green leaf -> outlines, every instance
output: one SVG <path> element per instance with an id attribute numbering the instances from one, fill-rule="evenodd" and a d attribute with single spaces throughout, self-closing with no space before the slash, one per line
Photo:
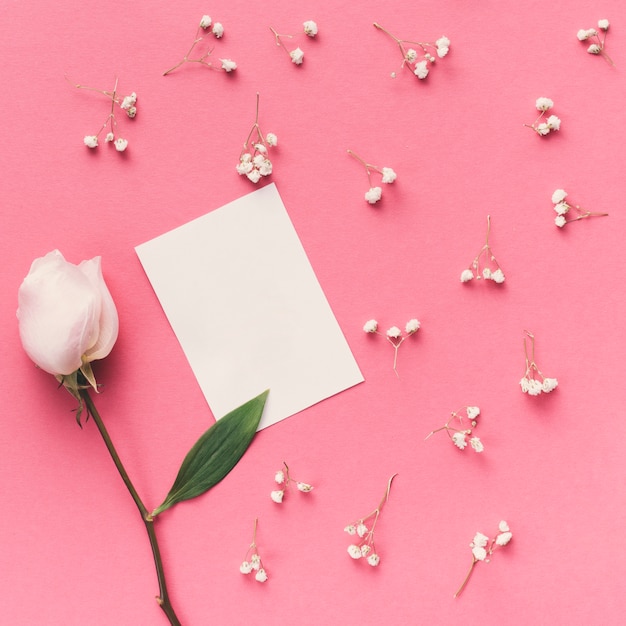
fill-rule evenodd
<path id="1" fill-rule="evenodd" d="M 187 454 L 182 463 L 175 481 L 163 503 L 152 512 L 151 516 L 154 517 L 179 502 L 199 496 L 221 481 L 235 466 L 252 442 L 262 415 L 269 389 L 235 409 L 217 421 L 202 435 Z"/>

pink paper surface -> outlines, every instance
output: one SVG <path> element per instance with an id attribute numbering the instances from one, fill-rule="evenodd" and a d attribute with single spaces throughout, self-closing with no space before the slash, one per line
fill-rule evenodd
<path id="1" fill-rule="evenodd" d="M 41 2 L 5 3 L 0 29 L 4 104 L 0 153 L 3 254 L 0 319 L 3 353 L 0 393 L 4 416 L 0 452 L 3 487 L 0 521 L 3 624 L 89 626 L 167 624 L 154 599 L 158 589 L 145 530 L 93 424 L 76 427 L 72 398 L 32 364 L 20 347 L 15 314 L 17 290 L 33 259 L 57 247 L 73 263 L 98 255 L 120 315 L 120 338 L 110 357 L 93 367 L 103 392 L 95 399 L 136 488 L 150 508 L 162 501 L 187 450 L 214 419 L 135 254 L 134 246 L 241 197 L 255 188 L 233 169 L 254 117 L 255 93 L 260 92 L 260 126 L 278 135 L 273 175 L 293 224 L 366 381 L 260 433 L 239 466 L 210 493 L 165 513 L 156 521 L 173 602 L 184 625 L 227 624 L 621 624 L 626 606 L 624 406 L 624 233 L 626 7 L 616 0 L 593 6 L 581 0 L 470 2 L 247 2 L 185 3 Z M 121 93 L 138 93 L 138 117 L 120 120 L 119 133 L 130 141 L 124 155 L 105 145 L 89 152 L 82 137 L 97 130 L 109 111 L 104 97 L 71 86 L 72 82 L 109 90 L 118 76 Z M 227 30 L 213 55 L 238 61 L 232 76 L 190 64 L 164 78 L 160 75 L 187 52 L 200 17 L 207 12 Z M 453 43 L 423 82 L 403 70 L 397 44 L 371 25 L 377 21 L 401 38 L 432 41 L 445 33 Z M 344 525 L 375 508 L 395 472 L 391 495 L 377 526 L 378 569 L 350 559 Z M 443 433 L 423 439 L 465 403 L 482 407 L 477 433 L 487 448 L 482 455 L 455 449 Z M 480 562 L 460 599 L 452 597 L 471 563 L 469 543 L 477 530 L 492 536 L 501 518 L 509 522 L 515 538 L 487 564 Z M 488 213 L 492 220 L 491 245 L 507 276 L 504 284 L 460 284 L 459 275 L 483 244 Z M 536 333 L 538 366 L 560 385 L 551 395 L 532 399 L 521 392 L 523 328 Z M 394 352 L 383 338 L 363 334 L 363 322 L 376 317 L 384 330 L 416 316 L 423 327 L 400 348 L 397 379 L 391 367 Z M 362 200 L 369 183 L 361 166 L 345 153 L 348 148 L 399 174 L 376 207 Z M 557 229 L 550 196 L 563 187 L 575 204 L 610 214 Z M 267 27 L 296 34 L 305 19 L 317 20 L 319 36 L 292 40 L 306 52 L 302 67 L 294 67 Z M 297 479 L 316 485 L 311 494 L 289 493 L 281 506 L 270 501 L 274 473 L 285 460 Z M 539 96 L 552 97 L 563 127 L 544 139 L 528 129 Z M 575 32 L 608 17 L 607 50 L 617 66 L 588 54 Z M 258 516 L 257 542 L 270 578 L 264 586 L 238 573 Z"/>

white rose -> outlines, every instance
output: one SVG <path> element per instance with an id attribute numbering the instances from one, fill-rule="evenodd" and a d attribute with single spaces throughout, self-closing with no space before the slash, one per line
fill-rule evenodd
<path id="1" fill-rule="evenodd" d="M 119 322 L 116 307 L 102 276 L 100 256 L 81 263 L 77 266 L 66 261 L 57 249 L 43 257 L 36 259 L 19 289 L 17 314 L 21 341 L 28 356 L 42 369 L 56 376 L 72 374 L 85 363 L 104 358 L 109 354 L 118 336 Z"/>

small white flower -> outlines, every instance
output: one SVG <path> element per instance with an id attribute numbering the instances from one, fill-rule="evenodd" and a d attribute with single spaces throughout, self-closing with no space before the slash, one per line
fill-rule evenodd
<path id="1" fill-rule="evenodd" d="M 371 187 L 365 194 L 365 199 L 369 204 L 374 204 L 380 200 L 382 196 L 382 189 L 379 187 Z"/>
<path id="2" fill-rule="evenodd" d="M 393 169 L 388 167 L 382 167 L 382 183 L 388 184 L 392 183 L 397 179 L 397 175 Z"/>
<path id="3" fill-rule="evenodd" d="M 536 396 L 541 394 L 543 388 L 542 383 L 535 379 L 533 379 L 528 381 L 528 394 L 532 396 Z"/>
<path id="4" fill-rule="evenodd" d="M 601 50 L 600 46 L 596 44 L 592 44 L 587 48 L 587 52 L 595 55 L 600 54 Z"/>
<path id="5" fill-rule="evenodd" d="M 586 40 L 589 36 L 586 29 L 580 29 L 577 33 L 577 38 L 581 41 L 582 41 Z"/>
<path id="6" fill-rule="evenodd" d="M 117 151 L 121 152 L 125 151 L 128 145 L 128 140 L 121 138 L 119 138 L 115 140 L 114 144 Z"/>
<path id="7" fill-rule="evenodd" d="M 137 112 L 137 108 L 135 106 L 131 106 L 126 112 L 128 117 L 130 118 L 134 118 L 135 117 Z"/>
<path id="8" fill-rule="evenodd" d="M 271 492 L 270 496 L 272 500 L 276 503 L 282 503 L 284 495 L 284 490 L 275 490 Z"/>
<path id="9" fill-rule="evenodd" d="M 360 559 L 362 555 L 360 547 L 356 545 L 353 544 L 349 546 L 347 550 L 349 555 L 354 559 Z"/>
<path id="10" fill-rule="evenodd" d="M 461 274 L 460 279 L 461 282 L 466 282 L 471 281 L 474 277 L 473 271 L 469 269 L 465 269 Z"/>
<path id="11" fill-rule="evenodd" d="M 318 27 L 315 21 L 311 20 L 308 20 L 303 23 L 303 28 L 306 35 L 310 37 L 315 37 L 318 33 Z"/>
<path id="12" fill-rule="evenodd" d="M 372 554 L 367 557 L 367 561 L 370 566 L 375 567 L 379 565 L 380 559 L 379 555 L 374 553 L 375 554 Z"/>
<path id="13" fill-rule="evenodd" d="M 110 132 L 106 134 L 105 140 L 106 142 L 110 142 L 114 140 L 114 133 L 112 132 Z"/>
<path id="14" fill-rule="evenodd" d="M 560 129 L 561 121 L 556 115 L 551 115 L 547 118 L 546 122 L 550 130 L 558 131 Z"/>
<path id="15" fill-rule="evenodd" d="M 266 582 L 268 578 L 266 571 L 262 568 L 260 569 L 259 569 L 255 576 L 255 579 L 259 582 Z"/>
<path id="16" fill-rule="evenodd" d="M 372 547 L 366 544 L 361 546 L 361 555 L 362 557 L 366 557 L 370 552 Z"/>
<path id="17" fill-rule="evenodd" d="M 609 20 L 607 19 L 600 19 L 598 22 L 598 26 L 600 29 L 605 31 L 608 30 L 609 26 Z"/>
<path id="18" fill-rule="evenodd" d="M 263 154 L 265 154 L 267 153 L 267 149 L 265 145 L 261 143 L 256 143 L 258 144 L 254 144 L 254 149 L 259 152 Z"/>
<path id="19" fill-rule="evenodd" d="M 401 331 L 399 327 L 394 326 L 390 328 L 386 331 L 386 333 L 387 337 L 392 338 L 399 338 L 401 335 Z"/>
<path id="20" fill-rule="evenodd" d="M 472 548 L 472 553 L 475 559 L 479 561 L 483 561 L 487 558 L 487 553 L 484 547 L 480 547 L 476 546 Z"/>
<path id="21" fill-rule="evenodd" d="M 292 50 L 289 54 L 293 63 L 297 65 L 301 65 L 303 61 L 304 56 L 304 52 L 298 47 L 296 49 Z"/>
<path id="22" fill-rule="evenodd" d="M 275 477 L 274 479 L 277 484 L 283 484 L 285 479 L 285 476 L 283 471 L 278 471 L 275 473 Z"/>
<path id="23" fill-rule="evenodd" d="M 374 333 L 377 331 L 378 325 L 377 321 L 373 319 L 366 322 L 363 328 L 364 332 L 369 333 Z"/>
<path id="24" fill-rule="evenodd" d="M 504 282 L 505 280 L 505 276 L 503 272 L 499 267 L 498 269 L 491 274 L 491 278 L 495 283 L 500 284 Z"/>
<path id="25" fill-rule="evenodd" d="M 253 168 L 253 164 L 248 160 L 244 161 L 243 159 L 236 167 L 237 172 L 241 175 L 245 175 L 249 173 Z"/>
<path id="26" fill-rule="evenodd" d="M 356 533 L 356 527 L 353 525 L 349 525 L 345 527 L 344 530 L 346 532 L 350 535 L 355 535 Z"/>
<path id="27" fill-rule="evenodd" d="M 133 92 L 131 95 L 124 97 L 124 98 L 120 106 L 122 109 L 127 110 L 129 109 L 136 104 L 137 99 L 137 95 Z"/>
<path id="28" fill-rule="evenodd" d="M 210 16 L 208 15 L 204 15 L 201 19 L 199 26 L 205 30 L 210 26 L 211 26 L 212 20 Z"/>
<path id="29" fill-rule="evenodd" d="M 561 203 L 567 196 L 567 192 L 563 189 L 558 189 L 553 192 L 552 197 L 552 202 L 555 204 Z"/>
<path id="30" fill-rule="evenodd" d="M 219 59 L 222 63 L 222 68 L 225 72 L 229 73 L 237 69 L 237 63 L 229 59 Z"/>
<path id="31" fill-rule="evenodd" d="M 301 482 L 297 482 L 297 487 L 299 491 L 304 492 L 309 492 L 313 490 L 313 486 L 309 484 Z"/>
<path id="32" fill-rule="evenodd" d="M 499 546 L 503 546 L 508 544 L 512 538 L 512 533 L 507 531 L 497 535 L 496 540 L 496 544 Z"/>
<path id="33" fill-rule="evenodd" d="M 414 73 L 419 79 L 425 79 L 429 72 L 427 61 L 423 60 L 418 62 L 415 66 Z"/>
<path id="34" fill-rule="evenodd" d="M 536 100 L 536 108 L 540 111 L 545 112 L 553 107 L 554 103 L 550 98 L 545 97 L 541 97 Z"/>
<path id="35" fill-rule="evenodd" d="M 475 535 L 471 545 L 473 546 L 471 547 L 484 547 L 487 545 L 489 538 L 485 535 L 479 532 L 478 531 Z"/>
<path id="36" fill-rule="evenodd" d="M 251 171 L 246 174 L 247 178 L 251 181 L 256 184 L 260 180 L 261 176 L 260 172 L 256 169 L 252 169 Z"/>
<path id="37" fill-rule="evenodd" d="M 483 444 L 478 437 L 474 436 L 474 437 L 470 438 L 469 442 L 471 446 L 474 450 L 475 452 L 480 453 L 484 451 L 484 446 Z"/>
<path id="38" fill-rule="evenodd" d="M 445 36 L 443 36 L 438 39 L 437 39 L 435 43 L 437 47 L 447 47 L 449 48 L 451 43 L 449 39 Z"/>
<path id="39" fill-rule="evenodd" d="M 570 207 L 567 203 L 563 202 L 560 202 L 554 206 L 554 209 L 558 215 L 564 215 L 569 211 Z"/>
<path id="40" fill-rule="evenodd" d="M 447 55 L 449 51 L 449 47 L 447 46 L 437 46 L 437 50 L 436 51 L 439 58 L 443 58 Z"/>
<path id="41" fill-rule="evenodd" d="M 261 561 L 260 560 L 260 556 L 256 553 L 251 556 L 251 562 L 250 562 L 252 570 L 259 570 Z"/>
<path id="42" fill-rule="evenodd" d="M 218 22 L 214 22 L 216 23 L 213 26 L 212 31 L 213 35 L 217 38 L 221 38 L 223 36 L 224 32 L 224 28 L 222 24 Z"/>
<path id="43" fill-rule="evenodd" d="M 459 449 L 463 450 L 467 445 L 466 436 L 464 432 L 455 432 L 452 436 L 452 441 Z"/>
<path id="44" fill-rule="evenodd" d="M 548 134 L 549 134 L 550 130 L 551 130 L 549 125 L 545 122 L 538 125 L 536 131 L 539 135 L 544 136 Z"/>
<path id="45" fill-rule="evenodd" d="M 490 268 L 484 268 L 482 274 L 484 279 L 491 279 L 491 272 Z"/>
<path id="46" fill-rule="evenodd" d="M 272 172 L 273 167 L 271 162 L 269 159 L 265 158 L 259 166 L 258 165 L 260 175 L 263 176 L 269 176 Z"/>
<path id="47" fill-rule="evenodd" d="M 557 227 L 561 228 L 565 226 L 566 222 L 566 218 L 562 215 L 558 215 L 555 219 L 555 223 Z"/>
<path id="48" fill-rule="evenodd" d="M 542 389 L 544 393 L 549 393 L 558 387 L 558 380 L 555 378 L 551 378 L 545 377 L 542 384 Z"/>
<path id="49" fill-rule="evenodd" d="M 405 59 L 410 63 L 411 63 L 415 62 L 417 58 L 417 54 L 416 50 L 412 49 L 408 49 L 406 53 Z"/>
<path id="50" fill-rule="evenodd" d="M 98 145 L 98 140 L 97 136 L 93 135 L 89 136 L 89 135 L 84 137 L 84 143 L 87 147 L 92 148 L 96 148 Z"/>
<path id="51" fill-rule="evenodd" d="M 357 525 L 356 530 L 357 535 L 362 538 L 368 531 L 368 530 L 367 526 L 363 523 L 362 522 Z"/>
<path id="52" fill-rule="evenodd" d="M 405 330 L 408 334 L 416 332 L 420 327 L 420 323 L 418 319 L 413 318 L 406 323 Z"/>
<path id="53" fill-rule="evenodd" d="M 277 135 L 273 133 L 268 133 L 266 137 L 266 141 L 269 146 L 274 147 L 276 146 L 278 142 Z"/>
<path id="54" fill-rule="evenodd" d="M 467 407 L 466 412 L 467 412 L 467 416 L 469 420 L 473 420 L 480 415 L 480 408 L 476 406 L 471 406 L 473 407 Z"/>
<path id="55" fill-rule="evenodd" d="M 502 520 L 501 522 L 500 520 L 498 527 L 500 532 L 506 532 L 510 530 L 508 523 L 504 520 Z"/>
<path id="56" fill-rule="evenodd" d="M 240 572 L 243 574 L 249 574 L 252 570 L 253 569 L 251 563 L 247 561 L 244 561 L 240 566 Z"/>
<path id="57" fill-rule="evenodd" d="M 525 377 L 520 380 L 520 383 L 521 389 L 523 393 L 527 393 L 529 388 L 529 380 Z"/>

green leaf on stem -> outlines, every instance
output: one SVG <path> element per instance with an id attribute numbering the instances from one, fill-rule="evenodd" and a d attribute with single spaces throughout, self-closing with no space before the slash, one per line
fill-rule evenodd
<path id="1" fill-rule="evenodd" d="M 258 396 L 238 407 L 217 421 L 201 436 L 188 453 L 183 461 L 173 485 L 163 503 L 151 513 L 152 518 L 179 502 L 199 496 L 221 481 L 235 466 L 252 442 L 262 415 L 269 389 Z"/>

